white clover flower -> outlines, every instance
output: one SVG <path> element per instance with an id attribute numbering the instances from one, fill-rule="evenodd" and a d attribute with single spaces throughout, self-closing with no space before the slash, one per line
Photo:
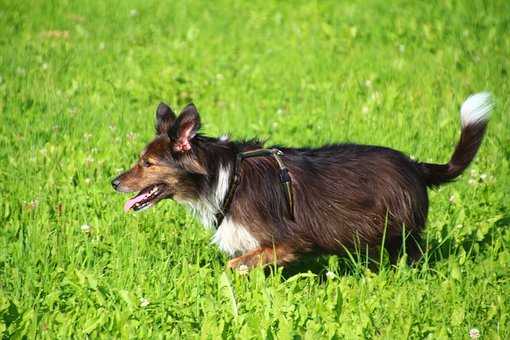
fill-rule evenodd
<path id="1" fill-rule="evenodd" d="M 480 331 L 478 329 L 474 328 L 469 331 L 469 337 L 472 339 L 478 339 L 480 336 Z"/>
<path id="2" fill-rule="evenodd" d="M 249 270 L 249 267 L 247 265 L 243 264 L 239 266 L 237 270 L 239 274 L 244 275 L 248 274 Z"/>
<path id="3" fill-rule="evenodd" d="M 92 228 L 91 226 L 87 224 L 83 224 L 81 227 L 82 232 L 86 233 L 90 233 Z"/>
<path id="4" fill-rule="evenodd" d="M 140 297 L 140 307 L 144 308 L 148 306 L 150 303 L 150 301 L 146 298 L 142 297 L 141 299 Z"/>
<path id="5" fill-rule="evenodd" d="M 336 276 L 333 272 L 329 271 L 326 272 L 326 277 L 329 279 L 334 279 Z"/>
<path id="6" fill-rule="evenodd" d="M 135 17 L 139 15 L 139 13 L 137 9 L 131 9 L 129 13 L 129 14 L 131 17 Z"/>
<path id="7" fill-rule="evenodd" d="M 137 135 L 137 134 L 133 132 L 129 132 L 127 135 L 127 139 L 132 142 L 133 141 L 136 139 Z"/>
<path id="8" fill-rule="evenodd" d="M 382 98 L 382 96 L 380 92 L 379 91 L 375 91 L 370 97 L 371 100 L 375 102 L 379 102 Z"/>
<path id="9" fill-rule="evenodd" d="M 26 208 L 31 209 L 29 210 L 33 210 L 36 209 L 39 204 L 39 201 L 36 199 L 31 200 L 30 202 L 26 202 L 25 204 Z"/>

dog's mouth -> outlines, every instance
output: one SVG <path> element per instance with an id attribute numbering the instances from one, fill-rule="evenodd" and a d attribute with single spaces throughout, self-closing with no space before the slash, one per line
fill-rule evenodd
<path id="1" fill-rule="evenodd" d="M 143 210 L 151 207 L 161 200 L 167 196 L 167 184 L 155 184 L 147 187 L 142 190 L 135 196 L 127 201 L 124 206 L 124 211 L 127 212 L 132 209 L 132 210 L 137 211 Z"/>

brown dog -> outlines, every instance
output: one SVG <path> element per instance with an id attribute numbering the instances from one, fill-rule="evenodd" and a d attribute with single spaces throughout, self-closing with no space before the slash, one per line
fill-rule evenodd
<path id="1" fill-rule="evenodd" d="M 482 141 L 493 104 L 489 93 L 479 93 L 468 98 L 461 108 L 461 137 L 449 162 L 445 164 L 433 164 L 414 161 L 398 151 L 383 147 L 351 144 L 335 144 L 313 149 L 276 147 L 282 154 L 278 157 L 253 157 L 239 161 L 246 152 L 264 148 L 259 141 L 231 141 L 225 138 L 211 138 L 199 134 L 200 118 L 195 105 L 189 104 L 177 117 L 166 104 L 159 104 L 156 115 L 156 136 L 142 152 L 139 161 L 128 171 L 111 181 L 113 186 L 119 192 L 140 192 L 125 204 L 125 210 L 139 210 L 149 207 L 166 198 L 187 204 L 200 216 L 204 225 L 217 227 L 213 240 L 222 250 L 235 257 L 229 263 L 230 267 L 249 266 L 271 263 L 287 264 L 306 252 L 340 253 L 346 250 L 362 249 L 373 256 L 383 245 L 388 250 L 391 260 L 395 262 L 403 246 L 412 259 L 417 259 L 421 254 L 419 246 L 420 234 L 425 225 L 428 209 L 427 187 L 434 187 L 453 180 L 463 172 L 473 159 Z M 282 173 L 290 178 L 283 180 Z"/>

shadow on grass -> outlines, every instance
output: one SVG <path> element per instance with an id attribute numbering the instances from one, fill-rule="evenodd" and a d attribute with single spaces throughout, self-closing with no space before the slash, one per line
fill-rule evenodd
<path id="1" fill-rule="evenodd" d="M 282 271 L 282 278 L 285 280 L 293 276 L 301 273 L 310 272 L 320 277 L 321 281 L 326 279 L 326 274 L 328 270 L 328 256 L 322 256 L 316 257 L 311 255 L 307 255 L 300 260 L 285 267 Z"/>
<path id="2" fill-rule="evenodd" d="M 474 259 L 481 253 L 491 250 L 494 246 L 495 239 L 503 239 L 502 233 L 506 231 L 510 225 L 510 215 L 507 211 L 503 211 L 503 217 L 499 219 L 482 240 L 478 240 L 476 234 L 466 238 L 462 243 L 457 243 L 450 232 L 441 242 L 437 241 L 433 241 L 427 244 L 424 242 L 420 245 L 423 252 L 422 257 L 414 263 L 407 261 L 407 255 L 402 262 L 403 247 L 401 248 L 400 253 L 395 265 L 390 263 L 388 255 L 386 251 L 376 259 L 368 257 L 366 254 L 357 253 L 345 255 L 306 255 L 298 261 L 289 265 L 282 269 L 282 278 L 286 280 L 295 275 L 309 272 L 318 276 L 321 282 L 326 280 L 328 271 L 333 271 L 335 275 L 348 276 L 362 276 L 369 270 L 376 273 L 380 270 L 394 270 L 397 265 L 406 265 L 422 269 L 433 267 L 438 262 L 443 261 L 452 256 L 460 256 L 461 252 L 468 259 Z M 275 269 L 270 269 L 265 271 L 268 274 Z"/>
<path id="3" fill-rule="evenodd" d="M 489 250 L 493 248 L 496 240 L 504 238 L 503 233 L 507 231 L 510 226 L 510 213 L 503 209 L 501 219 L 495 222 L 494 224 L 481 240 L 478 239 L 478 235 L 475 233 L 468 236 L 460 243 L 454 239 L 451 230 L 446 234 L 441 242 L 433 240 L 428 246 L 429 250 L 425 254 L 429 265 L 435 265 L 433 264 L 453 256 L 460 256 L 461 251 L 466 258 L 474 258 L 479 254 Z"/>
<path id="4" fill-rule="evenodd" d="M 332 272 L 334 275 L 347 276 L 362 276 L 368 269 L 376 273 L 379 269 L 378 262 L 364 255 L 356 254 L 356 258 L 352 258 L 346 255 L 306 255 L 297 262 L 287 265 L 282 271 L 282 278 L 285 280 L 295 275 L 309 272 L 318 276 L 321 282 L 327 279 L 328 272 Z M 383 262 L 383 266 L 390 266 L 386 258 Z"/>

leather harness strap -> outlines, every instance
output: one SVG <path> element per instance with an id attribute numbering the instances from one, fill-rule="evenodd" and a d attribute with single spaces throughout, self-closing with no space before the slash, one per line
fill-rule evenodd
<path id="1" fill-rule="evenodd" d="M 294 220 L 294 202 L 292 188 L 292 181 L 287 167 L 286 167 L 281 159 L 283 152 L 277 149 L 257 149 L 238 153 L 236 159 L 234 167 L 234 172 L 230 179 L 229 189 L 219 212 L 215 216 L 215 228 L 217 229 L 223 221 L 231 205 L 235 192 L 240 181 L 240 167 L 242 160 L 254 157 L 273 157 L 275 160 L 279 168 L 279 180 L 286 195 L 289 214 L 292 220 Z"/>

